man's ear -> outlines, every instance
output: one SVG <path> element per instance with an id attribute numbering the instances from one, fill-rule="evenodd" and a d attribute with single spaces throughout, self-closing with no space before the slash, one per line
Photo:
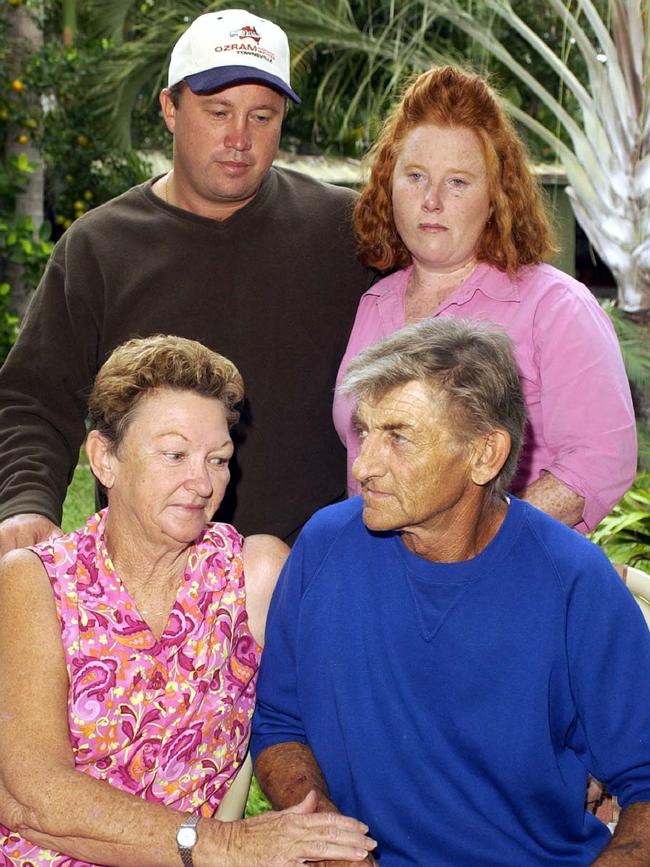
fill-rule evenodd
<path id="1" fill-rule="evenodd" d="M 94 430 L 89 432 L 85 444 L 85 448 L 91 469 L 94 475 L 107 491 L 113 486 L 115 479 L 115 464 L 117 459 L 110 443 L 107 438 L 97 431 Z"/>
<path id="2" fill-rule="evenodd" d="M 487 484 L 497 476 L 509 456 L 511 448 L 511 438 L 507 431 L 500 429 L 494 429 L 488 433 L 476 438 L 471 464 L 471 478 L 474 483 L 482 486 Z"/>
<path id="3" fill-rule="evenodd" d="M 175 129 L 175 123 L 176 107 L 172 99 L 169 89 L 165 88 L 160 91 L 159 100 L 164 120 L 169 132 L 173 134 Z"/>

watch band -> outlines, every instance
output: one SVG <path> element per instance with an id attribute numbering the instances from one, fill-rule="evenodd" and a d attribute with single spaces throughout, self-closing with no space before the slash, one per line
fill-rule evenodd
<path id="1" fill-rule="evenodd" d="M 189 815 L 181 824 L 178 829 L 176 836 L 177 847 L 184 867 L 194 867 L 192 853 L 194 847 L 198 841 L 198 834 L 197 827 L 201 817 L 198 815 Z"/>

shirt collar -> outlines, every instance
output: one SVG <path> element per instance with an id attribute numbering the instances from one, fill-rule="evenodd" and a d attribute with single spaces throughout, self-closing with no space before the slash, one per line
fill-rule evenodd
<path id="1" fill-rule="evenodd" d="M 498 301 L 520 301 L 520 292 L 518 275 L 513 278 L 506 273 L 487 263 L 481 261 L 475 270 L 457 290 L 462 293 L 467 292 L 468 298 L 477 290 L 481 291 L 483 295 Z"/>
<path id="2" fill-rule="evenodd" d="M 454 290 L 445 303 L 466 301 L 477 291 L 494 300 L 501 301 L 520 301 L 519 277 L 512 278 L 506 273 L 485 262 L 481 262 L 468 278 Z M 375 296 L 379 298 L 392 294 L 395 290 L 404 289 L 410 276 L 413 266 L 409 265 L 405 268 L 395 272 L 382 279 L 368 290 L 365 294 Z"/>

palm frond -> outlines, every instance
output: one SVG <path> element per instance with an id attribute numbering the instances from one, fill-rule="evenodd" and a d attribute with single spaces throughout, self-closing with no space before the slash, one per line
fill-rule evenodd
<path id="1" fill-rule="evenodd" d="M 136 4 L 136 0 L 86 0 L 85 6 L 89 23 L 89 37 L 94 38 L 107 38 L 112 40 L 117 44 L 122 42 L 126 19 Z"/>
<path id="2" fill-rule="evenodd" d="M 610 318 L 622 350 L 626 371 L 631 382 L 643 388 L 650 384 L 650 347 L 640 326 L 626 315 L 610 300 L 602 300 L 601 305 Z"/>
<path id="3" fill-rule="evenodd" d="M 90 103 L 97 118 L 102 120 L 106 137 L 121 147 L 130 147 L 130 119 L 137 96 L 147 85 L 153 98 L 164 82 L 171 48 L 192 19 L 205 10 L 205 6 L 192 0 L 177 0 L 173 3 L 160 3 L 132 29 L 129 40 L 120 41 L 107 52 L 105 61 L 90 89 Z M 112 3 L 105 0 L 90 0 L 98 9 L 98 26 L 105 27 L 105 34 L 115 35 L 114 27 L 123 27 L 133 2 L 119 0 L 115 10 L 111 10 Z"/>
<path id="4" fill-rule="evenodd" d="M 600 546 L 613 561 L 640 567 L 646 571 L 650 570 L 650 473 L 640 473 L 632 487 L 615 507 L 609 515 L 604 518 L 589 537 Z"/>

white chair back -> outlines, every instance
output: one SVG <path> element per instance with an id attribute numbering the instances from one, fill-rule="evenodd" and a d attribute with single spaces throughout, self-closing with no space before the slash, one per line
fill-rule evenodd
<path id="1" fill-rule="evenodd" d="M 216 818 L 222 821 L 235 821 L 243 818 L 252 776 L 252 761 L 249 753 L 248 754 L 219 807 L 216 814 Z"/>
<path id="2" fill-rule="evenodd" d="M 625 578 L 626 585 L 635 598 L 641 609 L 649 629 L 650 627 L 650 574 L 647 573 L 635 567 L 628 567 Z"/>

